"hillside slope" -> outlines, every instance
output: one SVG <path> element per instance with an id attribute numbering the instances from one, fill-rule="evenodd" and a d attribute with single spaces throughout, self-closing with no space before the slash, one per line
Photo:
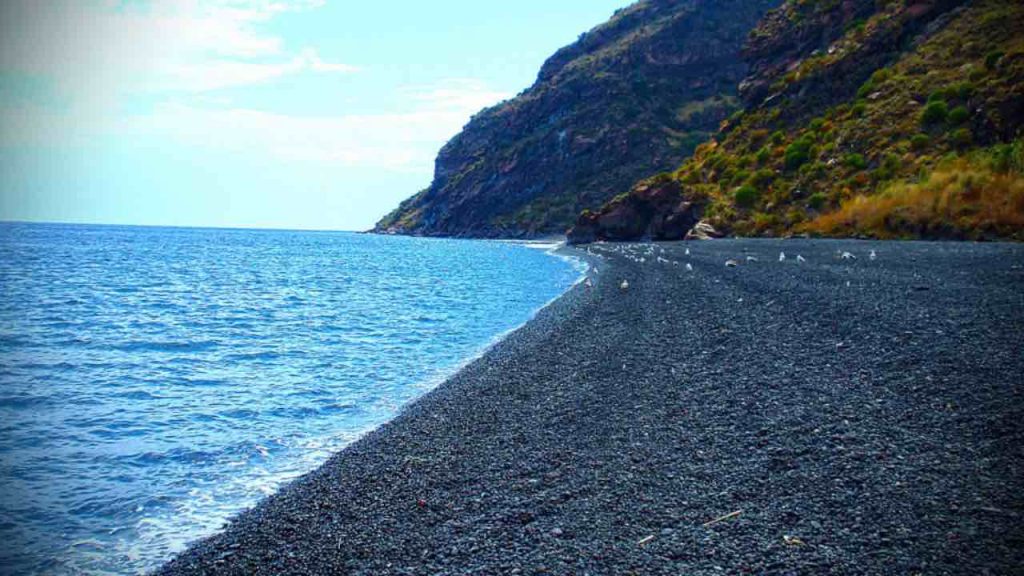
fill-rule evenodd
<path id="1" fill-rule="evenodd" d="M 648 237 L 667 239 L 684 237 L 701 218 L 724 233 L 769 236 L 805 232 L 839 236 L 954 238 L 1024 238 L 1024 146 L 1021 142 L 1024 114 L 1024 3 L 1001 0 L 846 0 L 791 0 L 765 17 L 751 35 L 744 52 L 751 70 L 739 87 L 745 110 L 732 118 L 679 169 L 642 181 L 595 213 L 583 213 L 569 237 L 575 241 Z"/>
<path id="2" fill-rule="evenodd" d="M 481 112 L 439 152 L 431 187 L 408 199 L 376 225 L 375 232 L 427 235 L 492 237 L 563 233 L 583 209 L 596 208 L 646 175 L 676 167 L 718 128 L 721 121 L 738 109 L 737 87 L 747 70 L 738 53 L 749 31 L 776 0 L 645 0 L 621 10 L 608 22 L 581 36 L 579 41 L 557 52 L 544 64 L 534 85 L 517 97 Z"/>

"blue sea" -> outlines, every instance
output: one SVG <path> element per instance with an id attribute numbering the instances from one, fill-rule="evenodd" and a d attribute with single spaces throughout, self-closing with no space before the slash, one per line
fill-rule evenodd
<path id="1" fill-rule="evenodd" d="M 581 265 L 535 247 L 511 243 L 373 236 L 349 233 L 130 227 L 0 223 L 0 572 L 14 574 L 138 573 L 154 568 L 194 540 L 218 530 L 225 521 L 391 417 L 579 280 Z"/>

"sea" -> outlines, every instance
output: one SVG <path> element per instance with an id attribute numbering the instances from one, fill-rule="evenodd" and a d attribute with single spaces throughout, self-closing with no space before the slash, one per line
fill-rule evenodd
<path id="1" fill-rule="evenodd" d="M 580 280 L 584 264 L 555 254 L 548 246 L 506 242 L 415 238 L 328 232 L 0 223 L 0 574 L 140 574 L 156 568 L 193 541 L 218 531 L 226 521 L 391 418 Z"/>

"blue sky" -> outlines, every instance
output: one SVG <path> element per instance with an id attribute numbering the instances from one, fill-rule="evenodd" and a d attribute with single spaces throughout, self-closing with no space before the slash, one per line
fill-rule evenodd
<path id="1" fill-rule="evenodd" d="M 528 88 L 545 58 L 627 4 L 629 0 L 519 0 L 512 2 L 453 0 L 378 2 L 346 0 L 5 0 L 0 6 L 0 219 L 131 224 L 364 230 L 403 199 L 430 184 L 435 152 L 479 110 Z"/>

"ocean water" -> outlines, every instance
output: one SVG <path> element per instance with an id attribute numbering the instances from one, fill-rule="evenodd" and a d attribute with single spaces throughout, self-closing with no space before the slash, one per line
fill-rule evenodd
<path id="1" fill-rule="evenodd" d="M 0 570 L 4 574 L 139 573 L 155 567 L 193 540 L 216 531 L 224 521 L 384 421 L 565 290 L 580 277 L 580 265 L 534 248 L 509 243 L 381 237 L 344 233 L 19 224 L 0 224 Z"/>

